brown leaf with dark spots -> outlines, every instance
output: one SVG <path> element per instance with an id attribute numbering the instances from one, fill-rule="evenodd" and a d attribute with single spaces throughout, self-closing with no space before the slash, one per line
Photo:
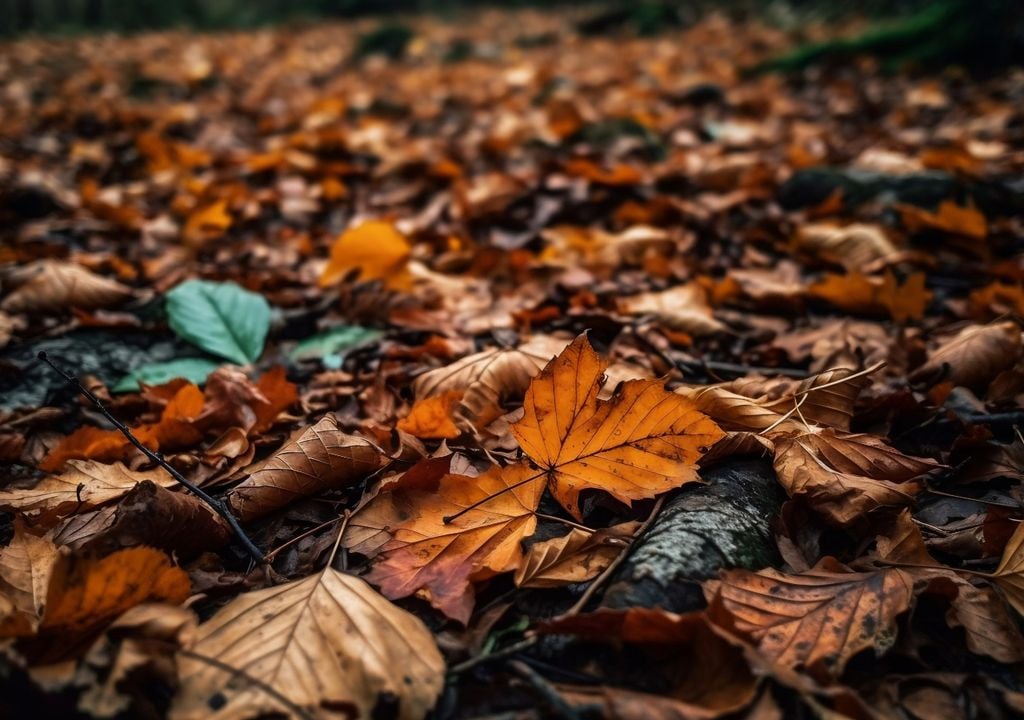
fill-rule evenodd
<path id="1" fill-rule="evenodd" d="M 896 641 L 896 618 L 911 607 L 914 579 L 902 569 L 888 569 L 870 572 L 850 572 L 833 559 L 827 558 L 803 574 L 788 574 L 772 569 L 755 572 L 744 570 L 724 571 L 719 580 L 705 583 L 710 616 L 714 622 L 751 639 L 765 656 L 785 667 L 802 668 L 819 679 L 837 677 L 851 658 L 859 652 L 870 649 L 879 657 L 888 651 Z"/>

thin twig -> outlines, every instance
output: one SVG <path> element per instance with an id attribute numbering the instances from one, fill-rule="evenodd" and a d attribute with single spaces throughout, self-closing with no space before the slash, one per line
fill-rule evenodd
<path id="1" fill-rule="evenodd" d="M 580 712 L 566 701 L 557 690 L 545 678 L 521 661 L 514 661 L 509 664 L 513 671 L 527 682 L 539 696 L 543 704 L 547 706 L 547 710 L 551 713 L 548 717 L 569 718 L 580 718 Z"/>
<path id="2" fill-rule="evenodd" d="M 238 521 L 224 502 L 211 496 L 188 480 L 159 454 L 150 449 L 138 440 L 127 426 L 111 414 L 101 401 L 76 378 L 66 372 L 51 361 L 45 352 L 40 351 L 37 357 L 59 374 L 74 388 L 89 400 L 106 419 L 110 422 L 142 453 L 169 473 L 172 478 L 205 503 L 227 522 L 237 538 L 252 558 L 259 564 L 266 564 L 266 558 L 241 527 Z"/>
<path id="3" fill-rule="evenodd" d="M 594 529 L 567 519 L 539 512 L 534 512 L 534 515 L 539 518 L 560 523 L 573 528 L 593 534 L 593 533 L 598 532 Z"/>
<path id="4" fill-rule="evenodd" d="M 269 563 L 282 551 L 293 544 L 333 523 L 343 520 L 341 516 L 327 520 L 289 540 L 266 554 L 266 559 Z"/>
<path id="5" fill-rule="evenodd" d="M 633 535 L 633 542 L 630 546 L 623 549 L 602 573 L 594 579 L 574 605 L 560 617 L 571 617 L 580 613 L 600 588 L 614 573 L 625 560 L 632 545 L 642 536 L 655 520 L 664 504 L 665 496 L 661 496 L 657 500 L 650 514 Z"/>

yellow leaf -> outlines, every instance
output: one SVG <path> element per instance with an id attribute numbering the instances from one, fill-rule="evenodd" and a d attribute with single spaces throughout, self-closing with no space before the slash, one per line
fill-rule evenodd
<path id="1" fill-rule="evenodd" d="M 429 439 L 452 439 L 458 437 L 461 433 L 453 419 L 453 414 L 461 401 L 463 393 L 459 391 L 446 391 L 441 394 L 417 400 L 406 417 L 401 419 L 397 425 L 398 429 L 420 438 Z"/>
<path id="2" fill-rule="evenodd" d="M 360 271 L 360 278 L 364 280 L 380 279 L 391 289 L 404 289 L 410 286 L 411 279 L 406 270 L 406 264 L 410 256 L 410 246 L 406 238 L 389 222 L 378 220 L 371 220 L 347 229 L 333 242 L 329 261 L 320 278 L 320 287 L 329 286 L 357 267 Z"/>

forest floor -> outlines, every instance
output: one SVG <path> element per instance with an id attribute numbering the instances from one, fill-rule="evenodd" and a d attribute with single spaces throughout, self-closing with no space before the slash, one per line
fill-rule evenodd
<path id="1" fill-rule="evenodd" d="M 987 79 L 933 67 L 886 74 L 869 58 L 785 77 L 744 72 L 799 40 L 777 29 L 715 16 L 652 38 L 581 34 L 565 16 L 522 12 L 379 27 L 369 23 L 216 34 L 171 33 L 15 41 L 0 51 L 0 626 L 0 715 L 111 718 L 375 717 L 759 718 L 999 718 L 1024 714 L 1024 436 L 1024 180 L 1024 74 L 1018 68 Z"/>

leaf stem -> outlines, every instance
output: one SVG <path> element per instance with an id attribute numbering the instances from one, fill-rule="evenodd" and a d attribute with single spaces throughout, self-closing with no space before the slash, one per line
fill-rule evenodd
<path id="1" fill-rule="evenodd" d="M 510 485 L 495 493 L 487 496 L 473 503 L 457 512 L 452 515 L 444 516 L 442 521 L 446 526 L 463 515 L 507 492 L 533 481 L 547 471 L 538 471 L 537 473 L 523 480 Z"/>
<path id="2" fill-rule="evenodd" d="M 266 558 L 241 527 L 237 519 L 223 501 L 211 496 L 188 480 L 162 457 L 139 441 L 128 427 L 114 416 L 95 395 L 82 384 L 79 380 L 56 365 L 45 352 L 41 351 L 36 356 L 64 378 L 67 383 L 90 401 L 105 418 L 110 422 L 142 453 L 169 473 L 173 479 L 205 503 L 216 513 L 225 520 L 247 552 L 259 565 L 267 564 Z"/>

